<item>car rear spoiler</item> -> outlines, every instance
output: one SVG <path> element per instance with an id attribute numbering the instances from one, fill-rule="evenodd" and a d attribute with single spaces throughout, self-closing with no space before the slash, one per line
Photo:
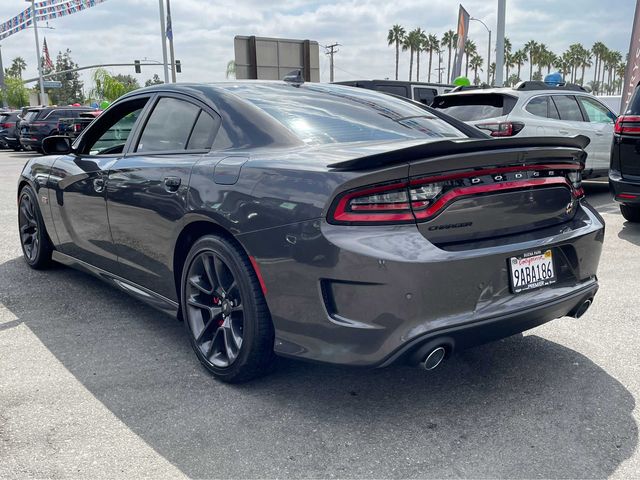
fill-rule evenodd
<path id="1" fill-rule="evenodd" d="M 524 137 L 442 140 L 389 151 L 339 162 L 328 165 L 332 169 L 349 171 L 354 170 L 367 170 L 420 160 L 438 157 L 479 152 L 501 151 L 511 149 L 520 149 L 558 148 L 579 150 L 576 154 L 581 153 L 591 140 L 582 134 L 574 137 Z"/>

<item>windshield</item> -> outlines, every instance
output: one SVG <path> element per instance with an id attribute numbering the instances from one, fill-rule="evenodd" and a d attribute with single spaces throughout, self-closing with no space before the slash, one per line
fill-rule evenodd
<path id="1" fill-rule="evenodd" d="M 302 87 L 277 84 L 246 84 L 226 87 L 235 94 L 251 102 L 284 125 L 307 144 L 340 143 L 362 141 L 387 140 L 428 139 L 447 137 L 466 137 L 459 130 L 415 104 L 383 94 L 362 89 L 334 85 L 306 84 Z"/>

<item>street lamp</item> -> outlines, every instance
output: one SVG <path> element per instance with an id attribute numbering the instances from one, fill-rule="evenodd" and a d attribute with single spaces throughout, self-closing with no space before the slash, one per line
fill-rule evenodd
<path id="1" fill-rule="evenodd" d="M 487 66 L 487 84 L 490 85 L 490 76 L 491 54 L 491 39 L 492 33 L 491 31 L 485 23 L 481 20 L 477 18 L 471 17 L 470 20 L 476 21 L 480 23 L 484 26 L 488 33 L 488 54 L 487 59 L 488 57 Z"/>
<path id="2" fill-rule="evenodd" d="M 39 103 L 40 105 L 44 104 L 45 95 L 44 86 L 44 81 L 43 76 L 39 41 L 37 23 L 37 19 L 35 5 L 35 0 L 24 0 L 28 3 L 31 3 L 31 11 L 35 36 L 39 77 L 40 93 Z"/>

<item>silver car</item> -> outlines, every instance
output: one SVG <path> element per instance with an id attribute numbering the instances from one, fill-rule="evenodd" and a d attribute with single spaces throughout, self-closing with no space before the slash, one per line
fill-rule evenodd
<path id="1" fill-rule="evenodd" d="M 617 116 L 602 102 L 578 85 L 570 85 L 552 87 L 543 82 L 527 81 L 512 87 L 494 88 L 490 89 L 466 88 L 436 97 L 432 106 L 458 119 L 483 130 L 494 137 L 510 137 L 553 136 L 570 137 L 580 134 L 588 137 L 591 141 L 586 150 L 588 154 L 583 178 L 606 176 L 609 168 L 609 160 L 614 124 Z"/>

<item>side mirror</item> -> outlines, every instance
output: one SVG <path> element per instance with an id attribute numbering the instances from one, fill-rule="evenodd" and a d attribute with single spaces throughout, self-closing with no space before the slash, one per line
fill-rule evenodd
<path id="1" fill-rule="evenodd" d="M 71 138 L 64 136 L 52 136 L 44 138 L 42 145 L 42 149 L 46 155 L 62 154 L 66 154 L 71 153 L 72 149 L 71 142 Z"/>

